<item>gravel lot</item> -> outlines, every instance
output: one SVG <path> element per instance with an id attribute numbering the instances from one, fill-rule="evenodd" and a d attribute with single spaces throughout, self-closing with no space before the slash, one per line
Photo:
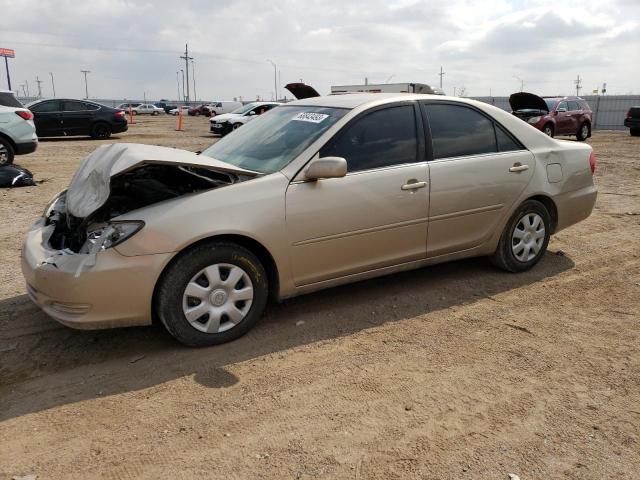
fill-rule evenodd
<path id="1" fill-rule="evenodd" d="M 39 479 L 145 478 L 304 479 L 316 478 L 375 479 L 408 478 L 504 479 L 511 472 L 524 479 L 569 479 L 640 478 L 640 141 L 626 132 L 596 132 L 590 142 L 597 153 L 599 196 L 595 212 L 588 220 L 554 236 L 544 260 L 531 271 L 517 276 L 493 269 L 484 258 L 462 261 L 342 287 L 272 305 L 264 319 L 248 336 L 224 346 L 197 350 L 181 347 L 157 326 L 85 333 L 64 328 L 42 314 L 27 298 L 18 262 L 23 236 L 52 195 L 65 188 L 80 160 L 102 142 L 85 139 L 42 140 L 37 153 L 16 159 L 42 182 L 36 187 L 0 191 L 0 478 L 37 473 Z M 139 118 L 129 131 L 110 141 L 147 143 L 199 150 L 213 143 L 204 118 L 186 118 L 186 132 L 175 132 L 175 117 Z"/>

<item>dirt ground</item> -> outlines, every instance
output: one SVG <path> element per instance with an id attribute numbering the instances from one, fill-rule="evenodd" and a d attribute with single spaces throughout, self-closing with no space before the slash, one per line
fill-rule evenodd
<path id="1" fill-rule="evenodd" d="M 324 291 L 270 306 L 266 316 L 251 333 L 232 343 L 208 349 L 188 349 L 176 343 L 159 326 L 91 332 L 69 330 L 46 317 L 27 299 L 19 265 L 20 241 L 53 194 L 65 188 L 80 160 L 101 143 L 84 139 L 43 140 L 35 154 L 16 159 L 42 182 L 36 187 L 0 191 L 0 478 L 36 473 L 39 479 L 144 478 L 313 479 L 502 479 L 515 472 L 522 479 L 639 479 L 640 471 L 640 141 L 625 132 L 596 132 L 590 142 L 597 152 L 599 196 L 595 212 L 587 221 L 556 234 L 543 261 L 530 272 L 514 275 L 495 270 L 483 259 L 462 261 Z M 176 118 L 145 118 L 111 141 L 148 143 L 199 150 L 212 143 L 204 118 L 187 118 L 185 133 L 174 132 Z"/>

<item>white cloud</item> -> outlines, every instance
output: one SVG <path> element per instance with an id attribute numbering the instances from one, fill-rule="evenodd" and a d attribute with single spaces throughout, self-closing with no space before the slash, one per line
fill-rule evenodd
<path id="1" fill-rule="evenodd" d="M 393 79 L 437 84 L 440 65 L 445 66 L 444 87 L 449 91 L 464 84 L 471 95 L 508 94 L 520 86 L 514 75 L 524 79 L 527 90 L 545 94 L 570 93 L 575 75 L 582 75 L 587 91 L 607 80 L 611 93 L 632 91 L 640 72 L 640 62 L 630 62 L 640 47 L 640 9 L 637 1 L 565 0 L 560 6 L 556 0 L 439 1 L 383 0 L 338 1 L 334 0 L 245 0 L 137 1 L 115 0 L 5 0 L 0 27 L 0 47 L 15 48 L 18 57 L 10 62 L 14 86 L 28 81 L 33 92 L 36 75 L 43 81 L 44 94 L 50 94 L 49 72 L 55 72 L 57 95 L 80 97 L 85 90 L 80 69 L 89 69 L 89 95 L 98 97 L 129 98 L 175 98 L 177 94 L 176 72 L 185 66 L 178 58 L 187 41 L 195 59 L 197 91 L 200 98 L 270 97 L 273 89 L 273 67 L 265 59 L 277 62 L 283 84 L 301 79 L 327 93 L 331 84 L 362 83 L 367 76 L 371 82 L 382 82 L 393 74 Z M 4 73 L 0 77 L 4 88 Z"/>

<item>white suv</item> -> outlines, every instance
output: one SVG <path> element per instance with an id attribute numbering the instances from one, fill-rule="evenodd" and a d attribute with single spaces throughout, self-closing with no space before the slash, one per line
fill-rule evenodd
<path id="1" fill-rule="evenodd" d="M 13 163 L 14 155 L 28 154 L 36 150 L 38 143 L 35 126 L 33 120 L 33 115 L 29 110 L 25 109 L 17 99 L 12 91 L 0 90 L 0 166 Z"/>

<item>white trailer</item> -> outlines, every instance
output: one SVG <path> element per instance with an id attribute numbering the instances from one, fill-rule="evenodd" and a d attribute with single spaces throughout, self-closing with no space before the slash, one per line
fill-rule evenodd
<path id="1" fill-rule="evenodd" d="M 429 94 L 444 95 L 444 93 L 441 89 L 424 84 L 418 83 L 388 83 L 386 84 L 347 85 L 335 86 L 331 86 L 331 94 L 354 93 L 358 92 L 379 93 L 410 93 Z"/>

